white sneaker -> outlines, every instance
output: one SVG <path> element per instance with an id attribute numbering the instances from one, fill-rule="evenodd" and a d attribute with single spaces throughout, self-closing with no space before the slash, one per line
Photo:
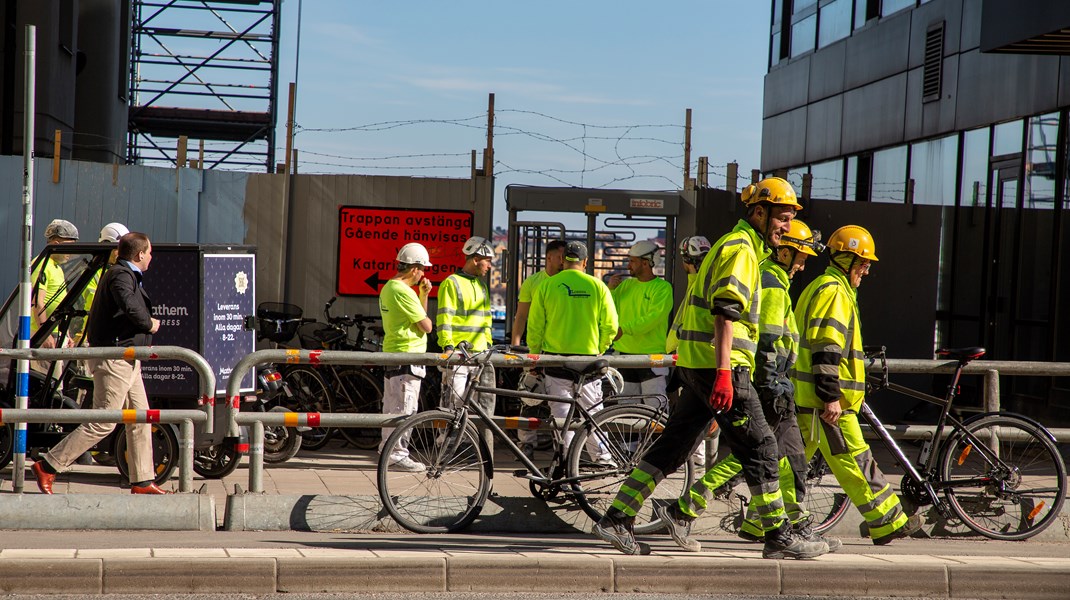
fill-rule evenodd
<path id="1" fill-rule="evenodd" d="M 417 473 L 426 471 L 426 466 L 422 463 L 415 461 L 408 456 L 403 459 L 391 462 L 391 468 L 395 468 L 397 470 Z"/>

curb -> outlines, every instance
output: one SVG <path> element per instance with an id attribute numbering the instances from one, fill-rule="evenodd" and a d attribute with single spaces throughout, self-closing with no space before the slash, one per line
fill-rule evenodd
<path id="1" fill-rule="evenodd" d="M 193 494 L 172 494 L 157 496 L 122 494 L 0 494 L 0 522 L 16 525 L 18 529 L 63 530 L 153 530 L 180 531 L 215 531 L 215 498 L 209 495 Z"/>
<path id="2" fill-rule="evenodd" d="M 462 555 L 398 556 L 266 556 L 140 558 L 118 557 L 76 558 L 20 558 L 0 560 L 0 594 L 68 593 L 85 594 L 141 592 L 146 589 L 165 589 L 170 593 L 364 593 L 382 591 L 407 592 L 704 593 L 722 593 L 764 595 L 818 595 L 844 597 L 924 596 L 934 598 L 971 598 L 1062 599 L 1070 585 L 1070 570 L 1062 563 L 998 557 L 982 563 L 935 556 L 832 555 L 809 561 L 779 561 L 758 559 L 752 554 L 721 553 L 708 556 L 668 556 L 640 557 L 576 555 L 564 556 L 517 555 L 513 556 Z"/>

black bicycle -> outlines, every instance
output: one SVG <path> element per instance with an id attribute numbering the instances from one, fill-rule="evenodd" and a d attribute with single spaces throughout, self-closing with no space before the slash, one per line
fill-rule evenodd
<path id="1" fill-rule="evenodd" d="M 463 355 L 463 364 L 477 367 L 469 373 L 461 407 L 455 410 L 437 410 L 417 413 L 403 421 L 388 437 L 377 467 L 379 494 L 386 510 L 403 528 L 420 533 L 439 533 L 461 531 L 476 519 L 488 499 L 493 475 L 493 458 L 485 440 L 476 427 L 475 420 L 492 433 L 497 445 L 509 451 L 524 467 L 513 474 L 528 480 L 532 494 L 547 501 L 562 493 L 573 499 L 592 520 L 598 521 L 606 512 L 620 487 L 661 434 L 668 416 L 662 411 L 641 403 L 585 408 L 576 399 L 583 384 L 602 377 L 609 364 L 602 358 L 581 365 L 566 367 L 573 384 L 571 398 L 479 385 L 480 377 L 494 353 L 526 353 L 526 349 L 497 346 L 472 355 L 462 345 L 457 351 Z M 569 411 L 554 435 L 573 428 L 575 435 L 567 448 L 556 443 L 554 457 L 549 466 L 541 469 L 526 455 L 475 401 L 478 392 L 569 404 Z M 673 502 L 688 490 L 693 476 L 689 462 L 659 485 L 637 517 L 636 532 L 651 533 L 663 527 L 652 510 L 660 503 Z M 390 457 L 398 448 L 405 448 L 411 461 L 406 467 L 393 464 Z M 420 464 L 414 471 L 412 461 Z"/>
<path id="2" fill-rule="evenodd" d="M 916 460 L 913 464 L 867 404 L 863 404 L 859 413 L 906 471 L 901 484 L 901 494 L 916 507 L 931 506 L 944 521 L 956 518 L 969 529 L 986 537 L 999 540 L 1022 540 L 1037 535 L 1058 519 L 1066 494 L 1066 469 L 1052 433 L 1035 420 L 1019 414 L 1007 412 L 987 412 L 960 420 L 951 410 L 958 393 L 960 377 L 965 366 L 985 353 L 985 348 L 940 349 L 936 355 L 956 361 L 956 369 L 943 399 L 889 381 L 884 347 L 866 349 L 870 366 L 880 363 L 880 374 L 866 378 L 870 390 L 887 389 L 940 407 L 933 437 L 922 445 Z M 822 531 L 832 527 L 846 513 L 846 504 L 841 500 L 841 510 L 820 513 L 815 522 L 815 529 Z M 825 471 L 815 484 L 824 496 L 839 487 L 830 471 Z M 814 494 L 812 490 L 808 498 L 813 502 Z"/>

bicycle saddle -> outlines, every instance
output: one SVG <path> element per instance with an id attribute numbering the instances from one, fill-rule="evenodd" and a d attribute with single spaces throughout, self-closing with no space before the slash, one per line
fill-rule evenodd
<path id="1" fill-rule="evenodd" d="M 967 347 L 954 349 L 946 348 L 940 349 L 935 352 L 937 356 L 945 358 L 952 358 L 962 362 L 967 362 L 978 358 L 984 355 L 986 351 L 984 347 Z"/>
<path id="2" fill-rule="evenodd" d="M 570 379 L 574 382 L 578 382 L 582 379 L 605 371 L 609 366 L 608 360 L 601 358 L 587 363 L 571 364 L 553 368 L 553 376 L 559 376 L 563 375 Z"/>

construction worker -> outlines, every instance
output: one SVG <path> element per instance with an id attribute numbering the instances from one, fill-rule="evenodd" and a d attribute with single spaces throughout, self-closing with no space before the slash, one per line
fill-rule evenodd
<path id="1" fill-rule="evenodd" d="M 779 478 L 786 514 L 794 529 L 804 538 L 825 541 L 832 553 L 842 546 L 839 540 L 821 537 L 812 530 L 809 514 L 805 507 L 807 464 L 803 442 L 795 416 L 795 406 L 789 373 L 796 359 L 799 336 L 789 292 L 790 282 L 797 273 L 804 270 L 807 257 L 818 255 L 824 248 L 820 241 L 820 232 L 813 231 L 799 219 L 793 219 L 777 250 L 759 266 L 762 279 L 758 345 L 755 360 L 754 384 L 759 396 L 765 417 L 777 440 L 779 457 Z M 713 466 L 697 484 L 710 491 L 702 496 L 707 497 L 741 471 L 740 461 L 731 453 Z M 764 541 L 764 534 L 757 520 L 757 512 L 752 501 L 740 530 L 740 537 L 752 541 Z M 685 549 L 697 552 L 701 547 L 697 540 L 687 538 L 675 541 Z"/>
<path id="2" fill-rule="evenodd" d="M 617 313 L 609 290 L 603 282 L 585 272 L 588 257 L 586 245 L 579 241 L 568 241 L 564 255 L 564 270 L 540 284 L 534 296 L 530 309 L 527 338 L 531 353 L 576 356 L 595 356 L 603 354 L 609 347 L 618 330 Z M 544 368 L 545 393 L 552 396 L 571 397 L 573 384 L 570 376 L 560 368 Z M 602 386 L 600 378 L 585 383 L 580 389 L 577 401 L 591 412 L 598 412 L 602 398 Z M 609 456 L 599 446 L 595 436 L 590 436 L 588 451 L 594 460 L 609 461 Z M 562 419 L 567 415 L 570 405 L 559 402 L 550 402 L 552 415 Z M 567 449 L 575 433 L 567 430 L 562 436 L 562 443 Z"/>
<path id="3" fill-rule="evenodd" d="M 798 406 L 798 420 L 808 460 L 819 447 L 836 478 L 867 523 L 873 544 L 881 545 L 912 534 L 922 526 L 919 515 L 906 516 L 899 500 L 876 463 L 859 427 L 857 411 L 864 401 L 866 372 L 857 296 L 857 289 L 877 258 L 873 237 L 861 226 L 849 225 L 836 230 L 829 238 L 830 266 L 805 288 L 797 304 L 796 317 L 800 333 L 799 354 L 794 373 L 795 399 Z"/>
<path id="4" fill-rule="evenodd" d="M 492 315 L 489 292 L 484 279 L 491 269 L 494 252 L 489 242 L 484 237 L 474 236 L 464 242 L 462 250 L 466 261 L 461 269 L 441 282 L 438 295 L 436 323 L 439 346 L 445 351 L 451 351 L 462 342 L 466 342 L 470 351 L 481 352 L 492 344 Z M 443 397 L 444 408 L 458 408 L 462 405 L 469 372 L 476 370 L 473 366 L 458 365 L 446 368 L 442 382 L 447 392 Z M 491 394 L 479 394 L 478 403 L 489 414 L 494 414 L 495 396 Z M 483 372 L 483 379 L 479 384 L 494 388 L 495 372 L 491 364 Z M 488 430 L 484 434 L 489 446 L 493 448 L 493 437 Z"/>
<path id="5" fill-rule="evenodd" d="M 644 240 L 636 243 L 628 251 L 628 279 L 621 274 L 611 276 L 608 283 L 618 313 L 619 327 L 613 347 L 621 355 L 641 355 L 662 354 L 665 347 L 670 314 L 673 307 L 673 290 L 671 284 L 654 273 L 654 269 L 662 266 L 661 248 L 652 241 Z M 625 383 L 623 395 L 643 395 L 645 404 L 664 409 L 667 402 L 666 396 L 668 367 L 625 369 L 621 373 Z"/>
<path id="6" fill-rule="evenodd" d="M 679 339 L 678 335 L 681 325 L 684 308 L 693 290 L 698 269 L 711 247 L 710 243 L 705 236 L 691 236 L 681 241 L 679 248 L 679 254 L 683 263 L 684 270 L 687 275 L 687 287 L 681 303 L 677 308 L 673 321 L 667 334 L 665 352 L 670 353 L 675 353 L 679 345 Z"/>
<path id="7" fill-rule="evenodd" d="M 542 282 L 560 272 L 563 267 L 566 244 L 565 240 L 555 239 L 546 244 L 544 259 L 544 268 L 524 280 L 519 288 L 518 303 L 511 333 L 511 343 L 515 346 L 520 346 L 527 324 L 529 311 L 534 294 Z M 534 460 L 539 432 L 520 428 L 517 433 L 520 448 L 524 455 L 530 459 Z M 544 402 L 530 399 L 522 399 L 520 418 L 543 418 L 549 414 L 548 408 Z M 536 369 L 526 368 L 521 378 L 520 387 L 526 391 L 542 393 L 541 375 Z"/>
<path id="8" fill-rule="evenodd" d="M 427 315 L 428 297 L 433 285 L 425 276 L 425 270 L 431 266 L 427 249 L 417 242 L 403 245 L 397 255 L 397 274 L 386 282 L 378 298 L 384 332 L 382 352 L 415 353 L 425 352 L 427 347 L 427 334 L 432 331 L 432 321 Z M 382 408 L 383 414 L 414 414 L 417 410 L 421 383 L 426 371 L 424 366 L 405 365 L 400 367 L 389 368 L 385 371 Z M 409 457 L 406 440 L 401 440 L 390 457 L 390 468 L 421 473 L 427 466 Z M 394 429 L 383 427 L 380 454 L 386 441 Z M 413 286 L 418 286 L 418 293 L 413 290 Z"/>
<path id="9" fill-rule="evenodd" d="M 35 333 L 40 326 L 49 318 L 66 296 L 67 286 L 66 276 L 62 266 L 70 257 L 65 254 L 53 253 L 31 273 L 32 283 L 31 333 Z M 44 234 L 48 245 L 72 243 L 79 241 L 79 231 L 73 223 L 62 219 L 54 219 L 46 228 Z M 41 348 L 56 348 L 57 340 L 54 332 L 42 341 Z M 66 343 L 71 342 L 68 337 Z"/>
<path id="10" fill-rule="evenodd" d="M 605 516 L 595 525 L 593 533 L 627 555 L 649 552 L 635 541 L 633 529 L 635 515 L 660 481 L 677 470 L 685 461 L 712 418 L 716 418 L 723 437 L 740 460 L 765 539 L 764 558 L 812 558 L 828 552 L 827 543 L 807 541 L 796 534 L 787 520 L 778 481 L 777 444 L 762 412 L 757 392 L 750 381 L 757 349 L 760 282 L 759 263 L 778 245 L 800 206 L 789 183 L 779 178 L 768 178 L 744 188 L 740 198 L 748 205 L 745 218 L 714 244 L 698 271 L 696 284 L 682 318 L 677 366 L 683 390 L 662 434 L 622 486 Z M 688 539 L 692 522 L 706 505 L 705 489 L 699 485 L 659 514 L 675 539 Z"/>

